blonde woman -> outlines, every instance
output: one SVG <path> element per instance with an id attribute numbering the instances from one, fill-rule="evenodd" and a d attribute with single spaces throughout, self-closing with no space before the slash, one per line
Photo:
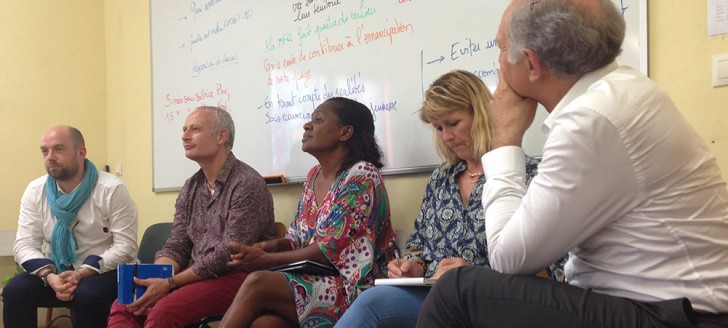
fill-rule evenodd
<path id="1" fill-rule="evenodd" d="M 492 126 L 490 115 L 491 94 L 483 82 L 473 74 L 460 70 L 454 70 L 441 76 L 428 87 L 420 113 L 421 120 L 433 127 L 437 151 L 445 161 L 431 176 L 427 185 L 421 208 L 401 261 L 390 261 L 388 265 L 388 277 L 428 277 L 437 278 L 452 268 L 469 265 L 489 266 L 486 240 L 484 215 L 481 200 L 482 191 L 485 180 L 480 159 L 491 147 Z M 429 291 L 427 287 L 411 287 L 377 286 L 366 291 L 354 302 L 336 325 L 342 327 L 414 327 L 421 305 Z M 538 161 L 530 157 L 526 164 L 528 183 L 537 172 Z"/>

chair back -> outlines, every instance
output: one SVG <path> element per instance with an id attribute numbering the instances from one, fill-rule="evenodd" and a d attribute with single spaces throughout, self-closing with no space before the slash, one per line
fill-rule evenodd
<path id="1" fill-rule="evenodd" d="M 138 252 L 138 258 L 141 263 L 154 263 L 156 252 L 164 246 L 171 231 L 172 227 L 172 222 L 164 222 L 162 223 L 157 223 L 153 224 L 146 229 L 141 240 Z"/>
<path id="2" fill-rule="evenodd" d="M 184 328 L 210 328 L 212 323 L 218 322 L 222 320 L 223 315 L 216 315 L 207 317 L 196 323 L 188 325 Z M 276 238 L 283 238 L 286 236 L 288 228 L 286 225 L 281 222 L 276 221 L 274 225 L 276 230 L 276 234 L 277 234 Z"/>
<path id="3" fill-rule="evenodd" d="M 284 224 L 281 222 L 276 221 L 274 225 L 276 229 L 276 238 L 283 238 L 287 235 L 288 229 L 288 227 Z"/>

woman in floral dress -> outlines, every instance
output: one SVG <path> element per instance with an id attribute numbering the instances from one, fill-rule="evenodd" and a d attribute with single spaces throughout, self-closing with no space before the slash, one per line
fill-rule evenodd
<path id="1" fill-rule="evenodd" d="M 374 125 L 371 113 L 365 105 L 346 98 L 331 98 L 318 106 L 304 127 L 302 150 L 316 157 L 319 163 L 309 171 L 298 206 L 297 214 L 285 238 L 258 243 L 252 246 L 231 245 L 237 251 L 229 265 L 252 272 L 239 290 L 233 303 L 224 316 L 220 327 L 280 326 L 331 327 L 364 288 L 372 286 L 376 278 L 386 277 L 387 262 L 393 258 L 394 232 L 391 226 L 388 198 L 379 170 L 382 166 L 381 153 L 374 137 Z M 329 276 L 261 271 L 272 267 L 302 260 L 307 260 L 335 266 L 339 274 Z"/>

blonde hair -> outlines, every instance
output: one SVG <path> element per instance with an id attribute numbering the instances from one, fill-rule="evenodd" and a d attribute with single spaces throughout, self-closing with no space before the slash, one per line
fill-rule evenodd
<path id="1" fill-rule="evenodd" d="M 479 158 L 491 149 L 492 129 L 490 114 L 490 102 L 492 97 L 490 92 L 482 80 L 470 72 L 459 70 L 453 70 L 441 76 L 433 82 L 425 92 L 425 98 L 420 113 L 420 118 L 424 123 L 431 124 L 432 120 L 457 111 L 467 111 L 473 118 L 471 128 L 472 150 L 475 158 Z M 435 134 L 435 143 L 437 151 L 445 161 L 443 167 L 448 168 L 462 161 L 455 152 L 450 149 L 442 139 Z"/>

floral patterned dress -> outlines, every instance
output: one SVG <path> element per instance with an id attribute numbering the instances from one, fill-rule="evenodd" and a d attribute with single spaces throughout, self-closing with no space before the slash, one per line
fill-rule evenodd
<path id="1" fill-rule="evenodd" d="M 387 277 L 386 264 L 393 258 L 395 234 L 391 225 L 388 198 L 379 170 L 369 162 L 358 162 L 338 176 L 324 199 L 317 204 L 313 189 L 314 181 L 320 170 L 318 164 L 309 171 L 299 203 L 297 213 L 286 237 L 295 249 L 315 244 L 339 271 L 339 276 L 317 276 L 301 274 L 284 273 L 293 292 L 301 327 L 331 327 L 365 287 L 373 285 L 376 278 Z"/>

